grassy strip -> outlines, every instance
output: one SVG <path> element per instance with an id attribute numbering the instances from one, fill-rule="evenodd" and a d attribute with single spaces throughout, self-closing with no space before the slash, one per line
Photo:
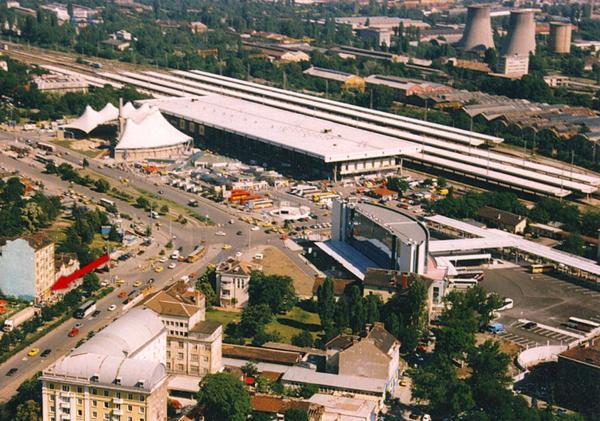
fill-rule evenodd
<path id="1" fill-rule="evenodd" d="M 67 312 L 67 313 L 50 325 L 40 331 L 35 332 L 20 342 L 17 346 L 6 352 L 0 355 L 0 364 L 6 361 L 14 355 L 32 344 L 36 341 L 50 332 L 72 317 L 71 312 Z M 101 290 L 94 298 L 98 300 L 111 293 L 114 289 L 112 286 Z"/>

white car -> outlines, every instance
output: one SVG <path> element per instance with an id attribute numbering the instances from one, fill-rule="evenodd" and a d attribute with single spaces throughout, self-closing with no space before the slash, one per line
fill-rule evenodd
<path id="1" fill-rule="evenodd" d="M 115 310 L 116 310 L 117 306 L 114 304 L 113 304 L 108 307 L 108 311 L 112 311 L 111 312 Z"/>
<path id="2" fill-rule="evenodd" d="M 214 235 L 221 236 L 226 236 L 226 233 L 222 231 L 218 231 L 214 233 L 216 234 Z"/>
<path id="3" fill-rule="evenodd" d="M 242 252 L 239 251 L 235 253 L 235 256 L 239 258 L 240 257 L 242 256 Z"/>
<path id="4" fill-rule="evenodd" d="M 101 281 L 100 285 L 101 287 L 105 287 L 108 286 L 109 282 L 106 280 L 102 280 L 104 281 Z"/>
<path id="5" fill-rule="evenodd" d="M 497 309 L 497 311 L 502 311 L 512 309 L 514 305 L 514 303 L 513 299 L 509 298 L 505 298 L 504 303 L 503 301 L 503 306 Z"/>
<path id="6" fill-rule="evenodd" d="M 251 229 L 251 231 L 259 231 L 260 229 L 260 227 L 258 226 L 253 226 Z"/>
<path id="7" fill-rule="evenodd" d="M 172 263 L 167 266 L 169 270 L 170 269 L 174 269 L 176 267 L 176 263 L 172 262 L 174 263 Z"/>
<path id="8" fill-rule="evenodd" d="M 161 258 L 157 260 L 162 263 L 163 263 L 167 262 L 168 258 L 166 257 L 161 257 Z"/>

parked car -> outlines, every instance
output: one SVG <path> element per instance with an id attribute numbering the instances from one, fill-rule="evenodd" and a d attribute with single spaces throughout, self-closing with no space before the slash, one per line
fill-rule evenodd
<path id="1" fill-rule="evenodd" d="M 537 327 L 537 323 L 533 322 L 528 322 L 523 325 L 522 328 L 526 330 L 530 330 L 536 327 Z"/>
<path id="2" fill-rule="evenodd" d="M 29 351 L 27 355 L 31 357 L 36 356 L 40 351 L 40 349 L 36 347 L 34 347 Z"/>
<path id="3" fill-rule="evenodd" d="M 160 266 L 158 266 L 153 270 L 157 273 L 159 273 L 163 271 L 164 269 L 164 267 Z"/>
<path id="4" fill-rule="evenodd" d="M 226 233 L 222 231 L 218 231 L 214 233 L 216 234 L 214 235 L 221 236 L 226 236 Z"/>
<path id="5" fill-rule="evenodd" d="M 69 337 L 73 337 L 79 334 L 79 329 L 74 327 L 75 328 L 72 328 L 70 332 L 68 334 Z"/>
<path id="6" fill-rule="evenodd" d="M 141 286 L 142 284 L 143 283 L 139 280 L 138 280 L 133 283 L 133 287 L 137 288 Z"/>
<path id="7" fill-rule="evenodd" d="M 13 368 L 10 369 L 6 374 L 6 376 L 13 376 L 18 370 L 18 369 L 13 367 Z"/>
<path id="8" fill-rule="evenodd" d="M 174 269 L 176 267 L 176 263 L 172 262 L 174 263 L 170 263 L 168 266 L 168 269 Z"/>
<path id="9" fill-rule="evenodd" d="M 92 313 L 92 317 L 96 317 L 102 312 L 99 310 L 97 310 Z"/>
<path id="10" fill-rule="evenodd" d="M 40 355 L 41 358 L 47 357 L 52 351 L 51 349 L 45 349 Z"/>
<path id="11" fill-rule="evenodd" d="M 108 307 L 108 311 L 113 311 L 118 307 L 114 304 L 113 304 Z"/>
<path id="12" fill-rule="evenodd" d="M 126 293 L 125 291 L 121 291 L 118 295 L 118 297 L 122 299 L 123 298 L 125 298 L 127 294 Z"/>

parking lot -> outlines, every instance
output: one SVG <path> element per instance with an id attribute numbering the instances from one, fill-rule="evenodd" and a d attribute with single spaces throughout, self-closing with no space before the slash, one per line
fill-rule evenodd
<path id="1" fill-rule="evenodd" d="M 509 269 L 486 270 L 482 286 L 489 291 L 514 299 L 514 308 L 501 312 L 501 317 L 498 321 L 504 324 L 505 330 L 500 336 L 526 348 L 538 345 L 555 344 L 566 344 L 574 341 L 586 333 L 568 327 L 564 325 L 570 317 L 577 317 L 593 321 L 600 322 L 600 293 L 546 274 L 537 274 L 533 275 L 524 268 L 517 267 Z M 529 321 L 534 322 L 535 326 L 526 326 Z"/>

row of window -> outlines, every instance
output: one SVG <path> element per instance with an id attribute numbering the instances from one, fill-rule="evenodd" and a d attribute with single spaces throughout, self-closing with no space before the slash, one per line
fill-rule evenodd
<path id="1" fill-rule="evenodd" d="M 188 325 L 188 323 L 186 322 L 180 322 L 168 321 L 169 320 L 165 321 L 165 324 L 169 326 L 183 327 L 187 327 Z"/>
<path id="2" fill-rule="evenodd" d="M 110 420 L 111 418 L 111 414 L 109 413 L 105 413 L 102 418 L 105 420 Z M 94 410 L 91 415 L 92 418 L 98 418 L 98 413 Z M 52 416 L 48 419 L 51 421 L 56 421 L 56 417 Z M 80 410 L 79 412 L 78 410 L 78 417 L 83 417 L 83 415 Z M 127 417 L 127 421 L 133 421 L 133 417 Z M 139 421 L 145 421 L 145 419 L 143 418 L 139 418 Z"/>
<path id="3" fill-rule="evenodd" d="M 64 392 L 70 392 L 72 388 L 74 392 L 75 390 L 78 394 L 82 394 L 84 392 L 84 388 L 82 386 L 72 387 L 68 385 L 61 385 L 61 390 Z M 102 395 L 106 397 L 110 397 L 113 396 L 109 390 L 102 390 L 100 394 L 97 388 L 90 388 L 90 393 L 93 395 Z M 119 399 L 122 397 L 122 393 L 119 391 L 114 391 L 114 397 Z M 127 393 L 127 400 L 134 400 L 134 394 L 132 393 Z M 144 402 L 146 396 L 142 395 L 139 395 L 139 402 Z M 49 383 L 48 386 L 49 389 L 54 390 L 56 386 L 52 383 Z M 138 399 L 136 395 L 135 399 Z"/>

